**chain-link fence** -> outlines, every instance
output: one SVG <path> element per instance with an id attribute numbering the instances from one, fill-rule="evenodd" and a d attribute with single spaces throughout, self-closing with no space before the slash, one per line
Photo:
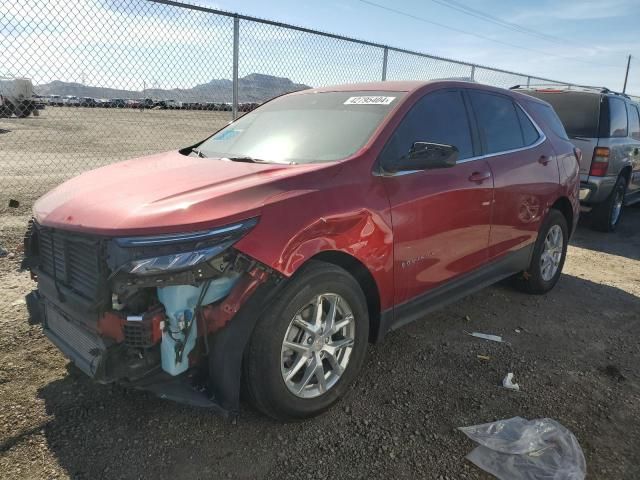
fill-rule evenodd
<path id="1" fill-rule="evenodd" d="M 0 106 L 0 207 L 5 210 L 10 198 L 29 206 L 34 199 L 60 182 L 83 171 L 123 159 L 184 146 L 203 138 L 241 113 L 272 97 L 289 91 L 332 84 L 364 81 L 451 78 L 466 79 L 502 87 L 546 83 L 569 85 L 561 82 L 465 63 L 249 17 L 167 0 L 16 0 L 0 3 L 0 91 L 3 100 Z"/>

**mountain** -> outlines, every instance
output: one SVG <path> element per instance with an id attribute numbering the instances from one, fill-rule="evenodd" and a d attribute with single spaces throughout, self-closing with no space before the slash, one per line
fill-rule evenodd
<path id="1" fill-rule="evenodd" d="M 233 81 L 226 79 L 215 79 L 205 84 L 197 85 L 189 89 L 173 89 L 169 90 L 150 88 L 143 91 L 136 91 L 90 86 L 79 83 L 56 81 L 39 85 L 34 88 L 36 93 L 40 95 L 72 95 L 80 97 L 107 98 L 148 98 L 189 102 L 232 102 Z M 261 102 L 285 93 L 311 88 L 310 86 L 293 82 L 287 78 L 253 73 L 239 79 L 238 86 L 239 103 L 252 102 Z"/>

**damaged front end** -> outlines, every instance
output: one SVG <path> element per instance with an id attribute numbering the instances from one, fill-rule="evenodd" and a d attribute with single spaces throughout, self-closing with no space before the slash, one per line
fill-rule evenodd
<path id="1" fill-rule="evenodd" d="M 25 257 L 23 267 L 29 269 L 39 288 L 27 298 L 32 321 L 42 323 L 46 336 L 80 369 L 99 383 L 115 382 L 152 391 L 160 396 L 196 405 L 213 407 L 226 414 L 237 412 L 242 353 L 259 313 L 280 283 L 281 276 L 234 249 L 233 245 L 257 224 L 256 218 L 219 228 L 191 233 L 109 238 L 81 234 L 31 223 L 25 239 Z"/>

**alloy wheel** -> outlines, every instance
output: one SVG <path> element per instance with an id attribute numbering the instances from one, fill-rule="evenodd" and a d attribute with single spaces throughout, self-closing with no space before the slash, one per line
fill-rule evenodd
<path id="1" fill-rule="evenodd" d="M 615 194 L 614 202 L 612 207 L 611 220 L 611 226 L 614 227 L 616 226 L 620 218 L 621 212 L 623 207 L 624 195 L 624 189 L 618 189 Z"/>
<path id="2" fill-rule="evenodd" d="M 294 315 L 285 334 L 281 350 L 281 369 L 282 377 L 289 391 L 300 398 L 313 398 L 322 395 L 336 385 L 347 367 L 355 340 L 355 319 L 350 306 L 342 296 L 334 293 L 325 293 L 317 295 Z"/>
<path id="3" fill-rule="evenodd" d="M 540 269 L 543 280 L 550 281 L 557 273 L 562 257 L 564 242 L 562 228 L 556 224 L 549 229 L 545 238 L 544 248 L 540 260 Z"/>

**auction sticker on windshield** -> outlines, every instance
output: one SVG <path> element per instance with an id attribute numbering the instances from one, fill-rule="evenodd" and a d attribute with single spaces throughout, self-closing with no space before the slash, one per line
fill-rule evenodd
<path id="1" fill-rule="evenodd" d="M 396 97 L 382 96 L 355 96 L 347 99 L 344 103 L 346 105 L 363 105 L 367 104 L 372 105 L 387 105 L 391 104 Z"/>

